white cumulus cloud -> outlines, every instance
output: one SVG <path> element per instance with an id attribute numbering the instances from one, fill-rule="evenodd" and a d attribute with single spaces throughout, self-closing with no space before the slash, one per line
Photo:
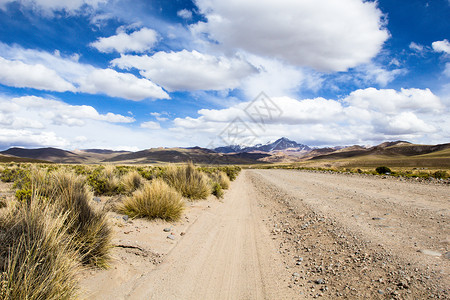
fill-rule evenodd
<path id="1" fill-rule="evenodd" d="M 129 34 L 123 31 L 119 31 L 116 35 L 108 37 L 102 37 L 97 40 L 90 45 L 95 48 L 101 52 L 108 53 L 116 51 L 120 53 L 134 52 L 141 53 L 149 50 L 155 45 L 158 40 L 158 36 L 157 32 L 151 29 L 147 28 L 140 28 L 142 29 L 133 32 Z"/>
<path id="2" fill-rule="evenodd" d="M 88 64 L 81 63 L 73 59 L 73 56 L 63 57 L 56 51 L 52 53 L 30 49 L 25 49 L 19 46 L 9 46 L 0 42 L 0 57 L 3 57 L 4 64 L 8 66 L 12 64 L 19 66 L 19 70 L 12 70 L 6 74 L 0 70 L 0 82 L 11 86 L 20 87 L 29 87 L 47 90 L 58 91 L 67 91 L 82 92 L 94 94 L 104 94 L 114 97 L 120 97 L 125 99 L 137 101 L 147 99 L 170 99 L 169 95 L 159 86 L 147 79 L 143 78 L 139 78 L 130 73 L 124 73 L 118 72 L 112 69 L 100 69 Z M 28 73 L 21 76 L 18 76 L 23 73 Z M 48 78 L 44 77 L 46 73 Z"/>
<path id="3" fill-rule="evenodd" d="M 119 97 L 136 101 L 142 100 L 148 98 L 169 99 L 168 94 L 163 89 L 147 79 L 138 78 L 132 74 L 118 72 L 112 69 L 95 69 L 84 77 L 83 77 L 78 80 L 80 84 L 79 90 L 88 93 L 103 93 L 112 97 Z"/>
<path id="4" fill-rule="evenodd" d="M 320 98 L 310 99 L 297 99 L 289 97 L 275 97 L 271 98 L 281 112 L 277 114 L 265 109 L 264 105 L 258 105 L 261 115 L 267 116 L 263 126 L 247 115 L 248 107 L 255 104 L 251 102 L 240 103 L 224 109 L 203 109 L 198 111 L 200 116 L 196 118 L 189 117 L 174 119 L 171 131 L 175 134 L 184 135 L 195 140 L 220 140 L 228 128 L 233 128 L 237 124 L 243 123 L 238 132 L 246 138 L 253 137 L 255 142 L 265 142 L 274 138 L 280 137 L 280 132 L 300 142 L 312 145 L 361 144 L 371 144 L 387 140 L 405 139 L 415 142 L 431 142 L 448 138 L 444 129 L 450 126 L 450 121 L 445 121 L 448 111 L 439 97 L 435 95 L 428 89 L 405 89 L 397 90 L 369 88 L 355 91 L 341 100 Z M 232 130 L 231 136 L 237 132 Z"/>
<path id="5" fill-rule="evenodd" d="M 60 92 L 69 91 L 73 91 L 76 89 L 73 85 L 62 78 L 53 70 L 41 64 L 29 64 L 19 61 L 5 59 L 0 56 L 0 83 L 15 87 L 28 87 L 43 90 L 56 91 Z"/>
<path id="6" fill-rule="evenodd" d="M 441 41 L 436 41 L 432 43 L 432 47 L 434 51 L 438 52 L 442 52 L 448 54 L 450 54 L 450 42 L 447 40 L 445 39 Z"/>
<path id="7" fill-rule="evenodd" d="M 179 52 L 158 52 L 151 56 L 143 55 L 145 56 L 124 55 L 112 61 L 113 65 L 123 69 L 135 68 L 140 70 L 141 75 L 162 86 L 169 91 L 217 90 L 230 89 L 238 87 L 242 78 L 243 78 L 257 71 L 248 62 L 236 57 L 233 58 L 217 57 L 195 51 L 184 50 Z"/>
<path id="8" fill-rule="evenodd" d="M 378 54 L 384 43 L 389 38 L 389 33 L 384 27 L 384 17 L 378 8 L 376 2 L 357 0 L 343 0 L 339 1 L 331 0 L 282 0 L 278 1 L 264 0 L 249 0 L 245 1 L 237 0 L 224 1 L 218 0 L 197 0 L 196 3 L 201 13 L 205 15 L 207 21 L 192 25 L 191 30 L 201 38 L 206 34 L 208 38 L 214 40 L 227 49 L 241 49 L 260 56 L 278 58 L 292 64 L 300 66 L 307 66 L 326 71 L 343 71 L 363 63 L 367 63 Z"/>

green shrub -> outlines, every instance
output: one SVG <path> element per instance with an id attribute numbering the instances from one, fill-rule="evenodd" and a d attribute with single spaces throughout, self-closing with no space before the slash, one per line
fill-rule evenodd
<path id="1" fill-rule="evenodd" d="M 162 180 L 160 179 L 156 179 L 149 183 L 145 183 L 141 188 L 134 192 L 132 196 L 126 198 L 120 205 L 119 203 L 118 211 L 127 215 L 133 218 L 146 218 L 150 219 L 159 218 L 170 221 L 174 221 L 179 219 L 184 209 L 184 204 L 182 200 L 181 194 Z"/>
<path id="2" fill-rule="evenodd" d="M 225 166 L 227 167 L 222 167 L 221 170 L 225 172 L 231 181 L 234 181 L 237 177 L 241 170 L 242 169 L 238 166 Z"/>
<path id="3" fill-rule="evenodd" d="M 382 174 L 391 173 L 391 172 L 390 168 L 389 168 L 385 166 L 379 166 L 381 167 L 377 167 L 375 171 L 379 174 Z"/>
<path id="4" fill-rule="evenodd" d="M 211 193 L 211 191 L 208 178 L 205 174 L 197 170 L 193 164 L 191 162 L 187 165 L 177 167 L 172 165 L 167 167 L 165 171 L 164 178 L 167 183 L 171 186 L 177 190 L 185 197 L 189 198 L 193 200 L 200 199 L 204 199 L 208 197 Z"/>
<path id="5" fill-rule="evenodd" d="M 92 187 L 96 195 L 112 195 L 120 193 L 120 181 L 118 176 L 115 172 L 115 166 L 108 165 L 104 167 L 99 167 L 94 170 L 90 174 L 87 179 L 88 184 Z"/>
<path id="6" fill-rule="evenodd" d="M 440 170 L 438 171 L 437 171 L 433 173 L 433 177 L 437 179 L 445 179 L 449 177 L 446 171 Z"/>
<path id="7" fill-rule="evenodd" d="M 212 194 L 218 198 L 223 198 L 224 193 L 222 188 L 220 184 L 217 182 L 213 182 L 212 187 Z"/>
<path id="8" fill-rule="evenodd" d="M 0 215 L 0 299 L 70 299 L 76 297 L 76 276 L 78 272 L 78 255 L 72 247 L 71 238 L 67 234 L 68 214 L 58 214 L 50 205 L 37 201 L 28 204 L 24 203 L 4 214 Z"/>

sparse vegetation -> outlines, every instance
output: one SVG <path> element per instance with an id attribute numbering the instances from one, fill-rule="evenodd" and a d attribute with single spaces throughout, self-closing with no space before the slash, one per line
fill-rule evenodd
<path id="1" fill-rule="evenodd" d="M 174 221 L 179 219 L 184 209 L 184 204 L 181 197 L 181 194 L 162 180 L 160 179 L 155 179 L 150 183 L 146 183 L 139 189 L 133 193 L 133 195 L 125 199 L 124 202 L 119 205 L 118 210 L 122 213 L 134 218 L 139 217 L 152 219 L 159 218 L 169 221 Z"/>

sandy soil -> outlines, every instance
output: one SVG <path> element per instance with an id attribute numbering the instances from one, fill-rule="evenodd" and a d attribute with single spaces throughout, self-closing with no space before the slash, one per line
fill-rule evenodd
<path id="1" fill-rule="evenodd" d="M 120 215 L 110 215 L 115 232 L 113 259 L 109 270 L 89 270 L 81 274 L 82 297 L 90 299 L 267 299 L 348 298 L 402 299 L 449 298 L 450 244 L 450 187 L 445 185 L 431 185 L 355 175 L 330 174 L 287 170 L 244 170 L 221 201 L 211 198 L 189 206 L 184 220 L 173 224 L 160 221 L 124 220 Z"/>

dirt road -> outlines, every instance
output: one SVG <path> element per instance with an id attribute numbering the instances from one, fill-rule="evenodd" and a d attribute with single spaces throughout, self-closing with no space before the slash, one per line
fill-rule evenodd
<path id="1" fill-rule="evenodd" d="M 449 244 L 450 240 L 450 186 L 430 185 L 359 176 L 280 170 L 244 170 L 232 186 L 221 203 L 209 206 L 185 230 L 185 234 L 171 247 L 158 266 L 135 269 L 131 279 L 122 268 L 122 275 L 113 277 L 96 275 L 89 279 L 92 298 L 113 299 L 274 299 L 333 298 L 403 298 L 408 299 L 449 298 L 450 274 Z M 101 291 L 95 291 L 96 285 Z"/>

